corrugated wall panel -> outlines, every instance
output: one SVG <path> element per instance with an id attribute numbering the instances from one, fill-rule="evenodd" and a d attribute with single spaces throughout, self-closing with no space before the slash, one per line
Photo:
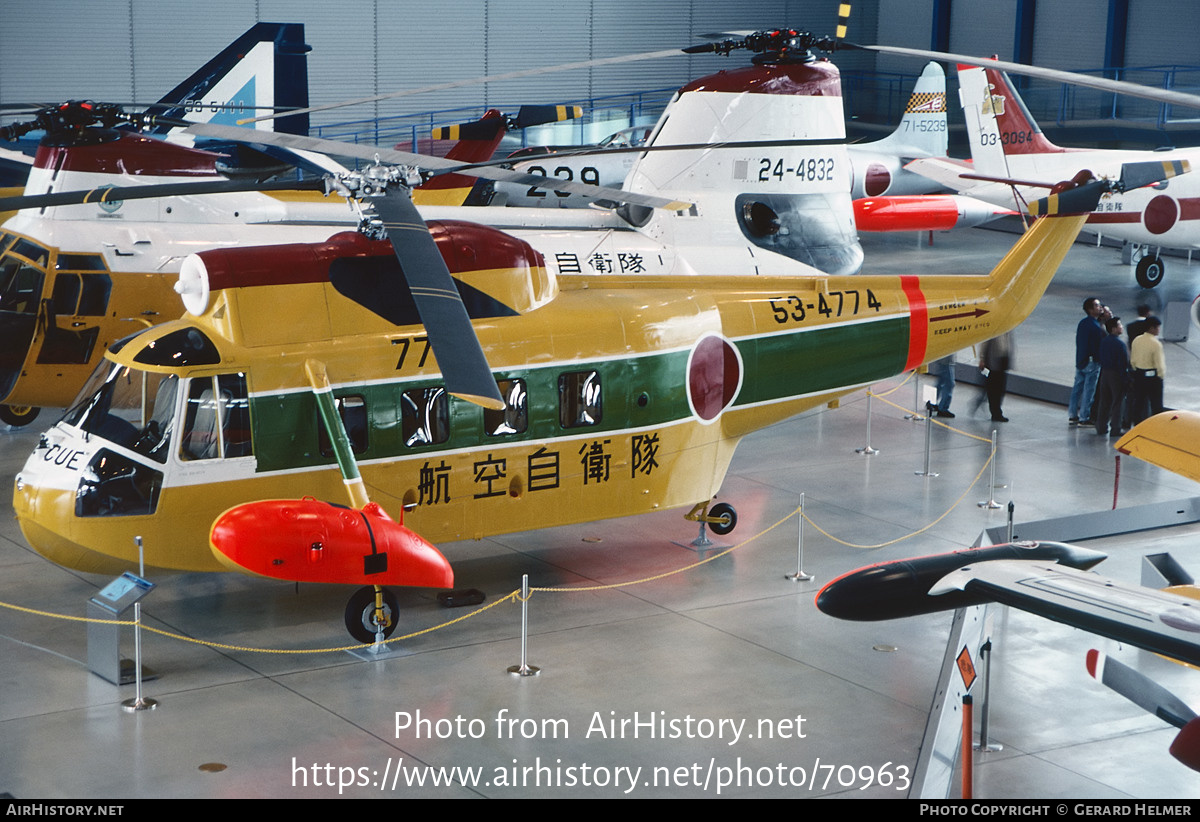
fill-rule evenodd
<path id="1" fill-rule="evenodd" d="M 53 102 L 84 98 L 119 102 L 131 100 L 133 93 L 130 2 L 82 3 L 77 0 L 4 0 L 0 14 L 0 102 Z"/>
<path id="2" fill-rule="evenodd" d="M 1126 45 L 1126 65 L 1156 65 L 1166 63 L 1200 65 L 1200 4 L 1193 2 L 1179 2 L 1175 0 L 1130 0 L 1129 29 Z"/>
<path id="3" fill-rule="evenodd" d="M 950 50 L 954 52 L 985 57 L 995 54 L 1004 60 L 1012 60 L 1013 56 L 1016 10 L 1016 0 L 954 0 L 951 18 Z M 928 48 L 928 35 L 921 47 Z"/>
<path id="4" fill-rule="evenodd" d="M 933 19 L 933 0 L 914 0 L 905 3 L 883 2 L 879 8 L 875 39 L 865 41 L 884 45 L 926 49 L 930 48 Z M 879 71 L 918 75 L 924 65 L 921 61 L 888 55 L 879 55 L 875 64 Z"/>
<path id="5" fill-rule="evenodd" d="M 202 34 L 187 22 L 192 4 L 184 0 L 132 0 L 132 25 L 133 83 L 136 100 L 149 103 L 157 100 L 257 22 L 254 5 L 236 0 L 205 0 L 204 8 L 206 16 Z"/>

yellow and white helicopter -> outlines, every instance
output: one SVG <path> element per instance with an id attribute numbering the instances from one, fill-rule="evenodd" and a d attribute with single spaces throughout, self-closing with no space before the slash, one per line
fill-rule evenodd
<path id="1" fill-rule="evenodd" d="M 777 32 L 752 43 L 766 64 L 716 74 L 681 91 L 665 111 L 653 145 L 638 162 L 639 181 L 618 198 L 627 203 L 675 201 L 696 203 L 690 210 L 653 217 L 636 203 L 623 211 L 583 209 L 557 215 L 534 209 L 446 210 L 422 206 L 425 216 L 478 220 L 516 231 L 544 255 L 553 273 L 691 274 L 696 273 L 854 273 L 862 260 L 850 202 L 839 76 L 831 62 L 809 58 L 807 44 L 797 51 L 795 33 Z M 360 217 L 339 199 L 295 192 L 296 182 L 273 184 L 284 192 L 247 191 L 218 170 L 219 156 L 126 134 L 112 143 L 47 147 L 40 153 L 24 197 L 0 206 L 24 208 L 0 233 L 0 417 L 11 425 L 29 421 L 38 406 L 68 404 L 108 346 L 137 328 L 170 318 L 175 305 L 169 293 L 184 257 L 198 249 L 324 240 L 338 230 L 356 227 Z M 290 151 L 308 164 L 339 172 L 345 169 L 294 144 L 275 140 L 269 151 Z M 180 187 L 160 190 L 152 201 L 104 192 L 136 183 Z M 371 147 L 357 156 L 365 161 L 412 162 L 415 156 Z M 529 175 L 493 168 L 490 175 L 529 185 L 537 180 Z M 324 143 L 328 152 L 349 157 L 352 146 Z M 724 147 L 694 144 L 698 133 Z M 217 125 L 206 136 L 229 144 Z M 86 200 L 71 193 L 92 190 Z"/>

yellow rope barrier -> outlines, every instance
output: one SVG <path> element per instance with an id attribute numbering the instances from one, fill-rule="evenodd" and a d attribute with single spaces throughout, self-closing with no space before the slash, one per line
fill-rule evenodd
<path id="1" fill-rule="evenodd" d="M 990 455 L 976 477 L 952 505 L 940 516 L 922 528 L 892 540 L 876 544 L 858 544 L 839 539 L 823 529 L 798 507 L 778 521 L 739 543 L 710 557 L 670 571 L 634 580 L 601 585 L 531 588 L 529 597 L 522 599 L 519 589 L 464 615 L 432 627 L 387 639 L 384 644 L 407 640 L 443 629 L 472 618 L 500 604 L 511 601 L 527 601 L 536 592 L 559 593 L 587 592 L 630 587 L 655 581 L 689 571 L 726 556 L 765 535 L 799 514 L 820 533 L 836 543 L 849 547 L 865 549 L 876 549 L 894 544 L 925 532 L 939 523 L 958 506 L 983 475 L 994 456 Z M 272 649 L 241 646 L 199 639 L 142 624 L 144 630 L 169 638 L 214 649 L 269 654 L 315 654 L 361 650 L 367 646 L 362 644 L 316 649 Z M 0 607 L 49 618 L 101 624 L 134 625 L 134 621 L 99 619 L 61 614 L 20 606 L 0 601 Z M 900 384 L 882 394 L 873 393 L 868 388 L 867 393 L 902 411 L 908 410 L 885 398 L 913 378 L 915 371 L 909 373 Z M 935 424 L 966 437 L 991 443 L 989 439 L 981 437 L 934 420 Z"/>

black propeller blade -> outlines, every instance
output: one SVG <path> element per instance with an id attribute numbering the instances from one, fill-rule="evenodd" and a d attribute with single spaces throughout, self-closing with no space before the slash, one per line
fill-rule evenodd
<path id="1" fill-rule="evenodd" d="M 398 191 L 393 187 L 383 196 L 371 201 L 386 230 L 426 330 L 449 393 L 489 409 L 502 410 L 505 405 L 450 273 L 427 228 L 412 202 L 407 190 Z"/>
<path id="2" fill-rule="evenodd" d="M 1093 649 L 1086 653 L 1086 666 L 1089 674 L 1104 685 L 1153 715 L 1181 730 L 1170 747 L 1170 754 L 1193 770 L 1200 770 L 1200 720 L 1192 709 L 1174 694 L 1138 671 L 1105 654 Z"/>

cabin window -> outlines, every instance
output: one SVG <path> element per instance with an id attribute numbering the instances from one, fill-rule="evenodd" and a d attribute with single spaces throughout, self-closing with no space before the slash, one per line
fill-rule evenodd
<path id="1" fill-rule="evenodd" d="M 40 299 L 44 275 L 42 271 L 19 259 L 7 257 L 0 259 L 0 310 L 22 314 L 35 314 Z"/>
<path id="2" fill-rule="evenodd" d="M 199 460 L 251 456 L 250 421 L 248 395 L 244 373 L 238 373 L 190 379 L 184 410 L 184 423 L 180 446 L 180 455 L 185 460 Z"/>
<path id="3" fill-rule="evenodd" d="M 595 371 L 582 371 L 562 374 L 559 378 L 559 406 L 560 423 L 563 428 L 575 428 L 596 425 L 602 420 L 602 403 L 600 375 Z"/>
<path id="4" fill-rule="evenodd" d="M 64 417 L 65 423 L 77 426 L 83 431 L 134 451 L 164 464 L 173 426 L 178 380 L 175 376 L 134 370 L 124 366 L 114 365 L 106 361 L 99 366 Z"/>
<path id="5" fill-rule="evenodd" d="M 144 516 L 155 513 L 163 481 L 163 473 L 106 448 L 100 448 L 81 473 L 81 478 L 75 496 L 75 513 L 77 517 Z"/>
<path id="6" fill-rule="evenodd" d="M 449 413 L 448 400 L 444 385 L 420 389 L 412 389 L 402 392 L 401 399 L 402 433 L 406 447 L 415 447 L 446 442 L 449 438 Z"/>
<path id="7" fill-rule="evenodd" d="M 485 432 L 488 436 L 499 436 L 523 433 L 527 430 L 528 419 L 526 383 L 523 379 L 497 380 L 498 389 L 505 402 L 505 408 L 501 410 L 484 409 L 483 413 Z"/>
<path id="8" fill-rule="evenodd" d="M 353 453 L 362 454 L 367 450 L 369 442 L 369 417 L 364 398 L 360 395 L 349 395 L 335 398 L 335 406 L 350 443 Z M 334 456 L 334 450 L 331 438 L 322 420 L 318 416 L 319 444 L 320 453 L 326 457 Z"/>
<path id="9" fill-rule="evenodd" d="M 55 276 L 52 299 L 55 314 L 67 316 L 101 316 L 105 314 L 111 290 L 111 279 L 108 274 L 61 272 Z"/>

